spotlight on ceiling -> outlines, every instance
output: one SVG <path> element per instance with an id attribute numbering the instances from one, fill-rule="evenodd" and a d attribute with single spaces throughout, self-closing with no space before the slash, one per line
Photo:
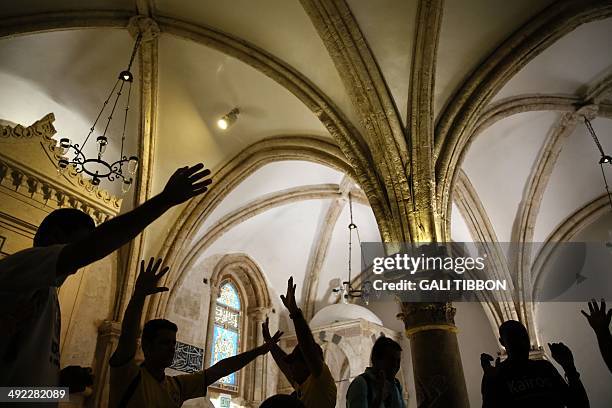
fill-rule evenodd
<path id="1" fill-rule="evenodd" d="M 612 157 L 608 155 L 603 155 L 600 160 L 599 163 L 602 164 L 612 164 Z"/>
<path id="2" fill-rule="evenodd" d="M 237 119 L 240 112 L 238 107 L 231 109 L 231 111 L 224 115 L 217 121 L 217 125 L 220 129 L 225 130 L 229 128 Z"/>

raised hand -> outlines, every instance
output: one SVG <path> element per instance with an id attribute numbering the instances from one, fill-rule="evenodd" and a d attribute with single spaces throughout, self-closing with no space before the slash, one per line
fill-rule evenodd
<path id="1" fill-rule="evenodd" d="M 141 262 L 140 269 L 140 273 L 136 281 L 134 295 L 145 297 L 152 294 L 168 291 L 168 287 L 158 287 L 157 285 L 159 281 L 168 271 L 170 267 L 163 267 L 159 273 L 157 273 L 163 260 L 160 258 L 154 262 L 154 258 L 151 257 L 146 268 L 144 259 Z"/>
<path id="2" fill-rule="evenodd" d="M 608 331 L 612 316 L 612 308 L 606 312 L 606 307 L 605 300 L 601 298 L 601 306 L 598 305 L 594 298 L 588 304 L 590 314 L 588 314 L 583 310 L 580 311 L 587 319 L 589 323 L 593 329 L 596 333 L 607 333 Z"/>
<path id="3" fill-rule="evenodd" d="M 175 205 L 180 204 L 208 190 L 208 186 L 212 183 L 212 179 L 207 177 L 211 174 L 209 169 L 202 170 L 205 166 L 201 163 L 191 167 L 185 167 L 177 169 L 168 181 L 162 193 L 164 197 L 170 205 Z"/>
<path id="4" fill-rule="evenodd" d="M 494 358 L 490 355 L 485 353 L 481 353 L 480 360 L 481 366 L 486 376 L 487 375 L 491 375 L 496 373 L 498 368 L 498 364 L 500 363 L 500 358 L 495 359 L 495 366 L 490 363 L 494 361 Z"/>
<path id="5" fill-rule="evenodd" d="M 565 344 L 561 343 L 548 343 L 553 359 L 558 363 L 567 371 L 571 369 L 575 369 L 573 356 L 571 351 Z"/>
<path id="6" fill-rule="evenodd" d="M 295 296 L 296 285 L 293 282 L 293 277 L 290 277 L 288 281 L 287 290 L 285 296 L 281 295 L 280 297 L 283 303 L 288 310 L 290 314 L 300 311 L 296 303 Z"/>

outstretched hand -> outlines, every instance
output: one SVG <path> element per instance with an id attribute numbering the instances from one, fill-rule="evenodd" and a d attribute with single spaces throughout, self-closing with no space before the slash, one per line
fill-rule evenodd
<path id="1" fill-rule="evenodd" d="M 184 167 L 177 169 L 168 181 L 162 193 L 164 197 L 170 205 L 178 205 L 194 197 L 207 191 L 208 187 L 206 187 L 212 183 L 212 179 L 208 177 L 211 173 L 209 169 L 202 170 L 205 166 L 201 163 L 191 167 Z"/>
<path id="2" fill-rule="evenodd" d="M 567 371 L 570 369 L 574 369 L 574 361 L 572 353 L 570 349 L 563 343 L 548 343 L 553 359 L 563 367 Z"/>
<path id="3" fill-rule="evenodd" d="M 168 287 L 158 287 L 157 285 L 159 281 L 168 271 L 170 267 L 163 267 L 159 273 L 157 273 L 161 265 L 162 261 L 161 257 L 154 262 L 154 258 L 151 257 L 146 268 L 144 259 L 141 262 L 140 269 L 140 273 L 136 281 L 134 295 L 145 297 L 152 294 L 168 291 Z"/>
<path id="4" fill-rule="evenodd" d="M 285 296 L 281 295 L 280 297 L 283 303 L 288 310 L 290 314 L 294 314 L 295 312 L 299 312 L 299 309 L 296 303 L 295 296 L 296 285 L 293 282 L 293 277 L 290 277 L 288 281 L 287 290 Z"/>
<path id="5" fill-rule="evenodd" d="M 583 310 L 580 311 L 587 319 L 589 323 L 593 329 L 597 334 L 602 333 L 608 332 L 610 323 L 612 318 L 612 308 L 606 312 L 606 307 L 605 300 L 601 298 L 601 306 L 598 305 L 594 298 L 588 304 L 590 314 L 588 314 Z"/>

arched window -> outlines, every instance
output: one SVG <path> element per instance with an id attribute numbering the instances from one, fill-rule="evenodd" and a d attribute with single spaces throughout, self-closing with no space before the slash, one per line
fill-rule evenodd
<path id="1" fill-rule="evenodd" d="M 219 291 L 219 296 L 216 300 L 213 328 L 213 337 L 211 353 L 211 365 L 221 360 L 238 354 L 241 336 L 241 301 L 239 293 L 235 285 L 230 281 L 226 281 L 221 284 Z M 225 389 L 236 392 L 238 389 L 238 377 L 235 372 L 222 378 L 215 384 L 218 388 Z"/>

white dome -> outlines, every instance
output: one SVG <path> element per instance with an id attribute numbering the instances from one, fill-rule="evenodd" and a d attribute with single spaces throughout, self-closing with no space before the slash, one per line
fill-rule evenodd
<path id="1" fill-rule="evenodd" d="M 310 322 L 311 328 L 328 325 L 334 323 L 358 319 L 360 318 L 379 325 L 383 325 L 382 321 L 370 310 L 360 305 L 344 303 L 339 303 L 326 306 L 316 313 Z"/>

